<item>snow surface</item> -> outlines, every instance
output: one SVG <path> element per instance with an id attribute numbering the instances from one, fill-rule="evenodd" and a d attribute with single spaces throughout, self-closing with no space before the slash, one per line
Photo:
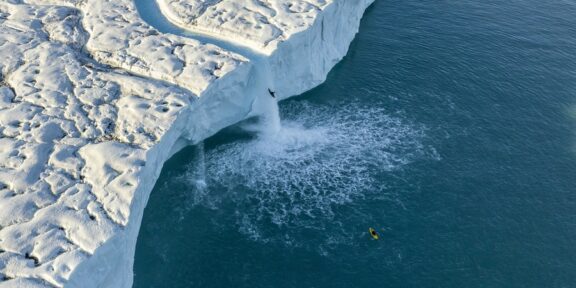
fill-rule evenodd
<path id="1" fill-rule="evenodd" d="M 258 51 L 268 54 L 274 51 L 279 43 L 289 39 L 292 35 L 306 30 L 311 27 L 322 11 L 336 1 L 332 0 L 277 0 L 273 1 L 251 0 L 207 0 L 201 1 L 179 0 L 158 0 L 160 8 L 165 15 L 176 24 L 189 30 L 228 39 L 243 45 L 247 45 Z M 360 0 L 356 5 L 361 5 Z"/>
<path id="2" fill-rule="evenodd" d="M 203 140 L 223 128 L 253 115 L 260 115 L 275 107 L 275 100 L 268 95 L 267 88 L 276 89 L 279 100 L 302 93 L 323 82 L 328 72 L 345 54 L 357 30 L 362 13 L 373 0 L 184 0 L 178 1 L 158 0 L 162 11 L 170 21 L 194 33 L 206 35 L 218 46 L 186 37 L 160 32 L 143 21 L 132 0 L 1 0 L 0 9 L 0 287 L 130 287 L 136 241 L 145 205 L 164 162 L 185 145 Z"/>

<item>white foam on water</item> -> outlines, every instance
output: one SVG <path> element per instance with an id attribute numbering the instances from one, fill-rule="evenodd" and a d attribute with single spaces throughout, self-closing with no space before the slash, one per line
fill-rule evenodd
<path id="1" fill-rule="evenodd" d="M 401 118 L 388 115 L 385 109 L 351 104 L 337 108 L 315 105 L 305 101 L 291 101 L 282 107 L 285 119 L 277 133 L 263 133 L 254 140 L 224 144 L 206 153 L 206 181 L 211 192 L 203 194 L 205 205 L 214 207 L 223 197 L 231 199 L 235 206 L 235 214 L 239 231 L 255 241 L 284 243 L 289 246 L 300 246 L 305 241 L 304 230 L 321 231 L 329 224 L 331 230 L 339 232 L 327 236 L 327 242 L 320 248 L 322 255 L 336 243 L 343 243 L 357 236 L 343 233 L 334 222 L 334 209 L 362 198 L 368 193 L 384 193 L 385 185 L 378 181 L 377 174 L 398 169 L 416 160 L 436 157 L 434 150 L 424 145 L 426 128 L 410 123 Z"/>

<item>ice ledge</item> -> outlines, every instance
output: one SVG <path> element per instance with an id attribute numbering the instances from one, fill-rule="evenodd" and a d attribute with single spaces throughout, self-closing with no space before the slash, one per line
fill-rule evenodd
<path id="1" fill-rule="evenodd" d="M 328 72 L 345 54 L 358 28 L 361 16 L 372 0 L 350 1 L 344 0 L 327 2 L 305 29 L 295 32 L 285 41 L 279 41 L 269 56 L 255 58 L 179 36 L 162 34 L 142 21 L 131 0 L 36 0 L 24 1 L 13 0 L 0 3 L 0 91 L 0 287 L 131 287 L 132 270 L 136 241 L 145 205 L 163 164 L 180 144 L 197 142 L 250 115 L 261 113 L 259 102 L 271 101 L 266 88 L 274 88 L 281 99 L 299 94 L 323 82 Z M 295 1 L 266 1 L 275 5 Z"/>
<path id="2" fill-rule="evenodd" d="M 268 55 L 274 52 L 279 44 L 290 39 L 295 34 L 305 31 L 313 25 L 326 8 L 340 1 L 328 0 L 288 0 L 266 1 L 245 1 L 229 0 L 207 1 L 172 0 L 158 0 L 161 11 L 174 23 L 190 31 L 227 39 L 240 45 L 246 45 L 257 51 Z"/>

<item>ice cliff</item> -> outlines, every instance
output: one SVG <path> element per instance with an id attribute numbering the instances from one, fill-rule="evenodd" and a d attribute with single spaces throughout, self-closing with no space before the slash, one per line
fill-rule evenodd
<path id="1" fill-rule="evenodd" d="M 328 72 L 345 54 L 358 28 L 361 16 L 372 0 L 158 0 L 159 11 L 171 22 L 191 34 L 175 35 L 161 32 L 144 21 L 133 0 L 0 0 L 0 287 L 130 287 L 136 241 L 145 205 L 164 162 L 175 152 L 186 145 L 203 140 L 223 128 L 251 116 L 264 114 L 275 99 L 268 95 L 268 88 L 276 91 L 279 100 L 302 93 L 323 82 Z"/>

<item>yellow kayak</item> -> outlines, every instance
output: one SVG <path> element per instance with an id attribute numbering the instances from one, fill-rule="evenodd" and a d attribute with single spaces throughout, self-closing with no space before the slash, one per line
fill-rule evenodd
<path id="1" fill-rule="evenodd" d="M 369 227 L 369 232 L 372 238 L 376 240 L 379 240 L 379 236 L 375 230 L 376 229 L 370 228 Z"/>

